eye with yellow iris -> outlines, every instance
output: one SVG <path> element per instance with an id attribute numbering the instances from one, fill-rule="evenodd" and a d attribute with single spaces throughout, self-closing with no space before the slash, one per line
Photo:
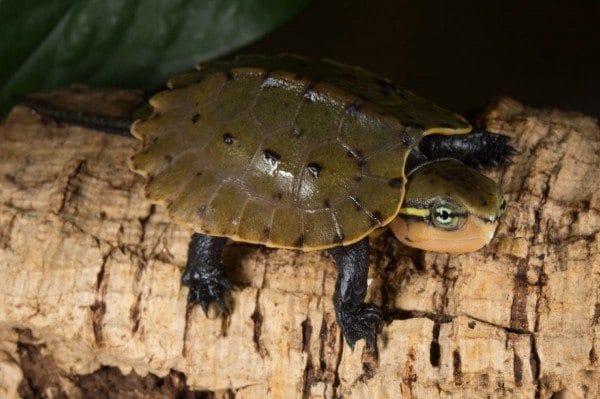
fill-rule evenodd
<path id="1" fill-rule="evenodd" d="M 457 228 L 461 220 L 461 216 L 456 208 L 448 204 L 437 204 L 432 208 L 431 217 L 432 221 L 436 226 L 446 230 L 453 230 Z"/>

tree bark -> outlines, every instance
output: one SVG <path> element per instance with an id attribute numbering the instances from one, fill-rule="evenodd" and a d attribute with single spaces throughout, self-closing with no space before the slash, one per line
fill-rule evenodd
<path id="1" fill-rule="evenodd" d="M 531 109 L 504 97 L 488 109 L 484 119 L 489 130 L 509 134 L 518 152 L 512 165 L 489 174 L 500 183 L 509 204 L 491 245 L 476 253 L 454 256 L 422 252 L 401 246 L 388 232 L 371 239 L 372 253 L 368 298 L 383 305 L 385 319 L 376 351 L 368 351 L 361 340 L 353 352 L 343 343 L 334 315 L 331 300 L 336 273 L 332 259 L 323 252 L 298 252 L 232 243 L 224 251 L 223 264 L 235 287 L 230 299 L 233 312 L 227 317 L 210 312 L 208 319 L 199 308 L 186 309 L 186 288 L 179 283 L 191 230 L 170 223 L 163 208 L 147 203 L 140 195 L 142 180 L 127 169 L 127 160 L 139 145 L 138 141 L 47 120 L 23 107 L 15 107 L 0 128 L 0 397 L 101 397 L 169 397 L 177 394 L 237 398 L 448 398 L 452 397 L 535 398 L 600 398 L 600 129 L 596 120 L 578 114 Z M 139 93 L 76 87 L 47 96 L 64 104 L 85 104 L 117 114 L 139 99 Z"/>

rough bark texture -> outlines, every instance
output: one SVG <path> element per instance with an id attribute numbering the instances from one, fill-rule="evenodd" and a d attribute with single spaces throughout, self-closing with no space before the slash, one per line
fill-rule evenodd
<path id="1" fill-rule="evenodd" d="M 510 99 L 501 99 L 486 113 L 487 128 L 511 135 L 519 152 L 512 165 L 490 175 L 500 181 L 509 204 L 492 244 L 478 253 L 454 256 L 425 253 L 403 247 L 387 233 L 372 239 L 370 298 L 383 305 L 386 319 L 376 353 L 366 351 L 361 341 L 352 353 L 341 339 L 330 301 L 336 274 L 332 260 L 322 252 L 303 253 L 233 243 L 224 252 L 224 265 L 236 288 L 231 297 L 233 312 L 228 318 L 214 314 L 207 319 L 200 309 L 186 310 L 186 288 L 179 283 L 191 231 L 170 223 L 163 209 L 149 205 L 139 195 L 141 180 L 128 170 L 125 162 L 139 144 L 134 140 L 54 123 L 18 106 L 13 110 L 0 130 L 0 397 L 91 397 L 346 398 L 502 398 L 600 398 L 600 131 L 597 121 L 577 114 L 530 109 Z M 62 100 L 109 108 L 139 97 L 136 93 L 78 88 L 54 94 Z"/>

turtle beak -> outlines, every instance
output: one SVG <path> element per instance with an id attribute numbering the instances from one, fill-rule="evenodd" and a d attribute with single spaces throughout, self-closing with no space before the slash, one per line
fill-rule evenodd
<path id="1" fill-rule="evenodd" d="M 487 221 L 472 215 L 466 219 L 459 229 L 452 231 L 442 230 L 423 220 L 398 217 L 389 225 L 398 240 L 408 246 L 417 248 L 429 251 L 456 254 L 476 251 L 489 243 L 493 237 L 497 226 L 497 219 L 493 221 Z"/>

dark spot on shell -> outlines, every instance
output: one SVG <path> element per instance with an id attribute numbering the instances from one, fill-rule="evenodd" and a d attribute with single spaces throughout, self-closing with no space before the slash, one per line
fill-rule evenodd
<path id="1" fill-rule="evenodd" d="M 282 84 L 281 79 L 271 76 L 271 72 L 267 72 L 267 73 L 263 75 L 263 78 L 262 87 L 280 87 Z"/>
<path id="2" fill-rule="evenodd" d="M 377 83 L 379 84 L 380 88 L 380 92 L 385 95 L 388 96 L 394 93 L 395 89 L 394 85 L 390 80 L 386 79 L 378 79 Z"/>
<path id="3" fill-rule="evenodd" d="M 197 213 L 200 218 L 203 218 L 205 216 L 207 208 L 206 205 L 203 205 L 199 207 Z"/>
<path id="4" fill-rule="evenodd" d="M 304 243 L 304 235 L 301 235 L 294 241 L 293 246 L 296 247 L 303 247 Z"/>
<path id="5" fill-rule="evenodd" d="M 378 77 L 377 82 L 381 87 L 387 87 L 392 86 L 393 88 L 393 84 L 392 81 L 386 78 L 379 78 Z"/>
<path id="6" fill-rule="evenodd" d="M 316 95 L 315 88 L 313 84 L 309 84 L 304 91 L 303 96 L 306 102 L 307 102 L 311 103 L 315 101 Z"/>
<path id="7" fill-rule="evenodd" d="M 320 173 L 322 172 L 323 168 L 320 164 L 316 163 L 311 163 L 306 166 L 306 167 L 309 173 L 315 178 L 319 177 Z"/>
<path id="8" fill-rule="evenodd" d="M 198 122 L 200 118 L 200 114 L 199 113 L 195 113 L 192 117 L 191 119 L 194 124 Z"/>
<path id="9" fill-rule="evenodd" d="M 355 208 L 357 211 L 361 211 L 363 208 L 363 206 L 359 199 L 355 197 L 351 196 L 349 198 L 351 199 L 353 203 Z"/>
<path id="10" fill-rule="evenodd" d="M 396 94 L 404 100 L 407 100 L 407 98 L 403 91 L 403 90 L 399 89 L 401 88 L 396 87 L 396 91 L 395 89 Z"/>
<path id="11" fill-rule="evenodd" d="M 329 199 L 325 199 L 324 202 L 325 209 L 326 208 L 331 208 L 331 203 Z"/>
<path id="12" fill-rule="evenodd" d="M 279 200 L 283 198 L 283 194 L 282 192 L 278 192 L 274 194 L 273 193 L 273 198 L 275 199 L 279 199 Z"/>
<path id="13" fill-rule="evenodd" d="M 488 202 L 485 200 L 481 200 L 480 203 L 482 206 L 488 206 Z"/>
<path id="14" fill-rule="evenodd" d="M 334 242 L 338 244 L 342 244 L 343 243 L 344 235 L 336 232 L 334 235 L 333 239 L 333 243 Z"/>
<path id="15" fill-rule="evenodd" d="M 453 129 L 457 129 L 456 128 L 455 126 L 451 124 L 446 122 L 442 122 L 441 124 L 440 122 L 440 127 Z"/>
<path id="16" fill-rule="evenodd" d="M 408 134 L 404 133 L 402 137 L 402 141 L 403 145 L 408 147 L 414 144 L 414 140 L 413 136 Z"/>
<path id="17" fill-rule="evenodd" d="M 272 166 L 277 166 L 278 163 L 280 159 L 280 155 L 273 151 L 268 149 L 265 149 L 263 155 L 266 161 Z"/>
<path id="18" fill-rule="evenodd" d="M 362 180 L 362 176 L 356 176 L 352 178 L 354 179 L 353 180 L 357 182 L 360 182 Z"/>
<path id="19" fill-rule="evenodd" d="M 347 152 L 347 156 L 349 157 L 358 159 L 360 161 L 363 156 L 364 156 L 364 152 L 363 151 L 359 149 L 357 150 L 349 149 Z"/>
<path id="20" fill-rule="evenodd" d="M 269 228 L 268 226 L 264 228 L 262 233 L 263 235 L 263 239 L 267 239 L 269 237 L 270 233 L 270 226 Z"/>
<path id="21" fill-rule="evenodd" d="M 389 186 L 393 188 L 398 189 L 403 187 L 404 182 L 403 178 L 399 177 L 398 178 L 394 178 L 389 180 L 388 183 Z"/>
<path id="22" fill-rule="evenodd" d="M 227 81 L 230 81 L 234 79 L 234 77 L 231 70 L 226 70 L 225 73 L 225 77 Z"/>
<path id="23" fill-rule="evenodd" d="M 376 210 L 377 211 L 372 212 L 371 216 L 373 224 L 380 225 L 381 225 L 382 221 L 382 215 L 380 211 Z"/>
<path id="24" fill-rule="evenodd" d="M 359 103 L 355 101 L 345 106 L 345 112 L 349 115 L 353 117 L 357 117 L 361 114 L 360 107 L 360 103 Z"/>
<path id="25" fill-rule="evenodd" d="M 234 137 L 229 133 L 225 133 L 223 136 L 223 141 L 227 144 L 232 144 L 234 141 Z"/>
<path id="26" fill-rule="evenodd" d="M 171 155 L 165 155 L 164 158 L 167 162 L 171 162 L 173 158 Z"/>
<path id="27" fill-rule="evenodd" d="M 357 157 L 357 166 L 361 167 L 361 168 L 365 166 L 367 163 L 367 161 L 363 158 L 359 157 L 358 159 Z"/>
<path id="28" fill-rule="evenodd" d="M 200 171 L 196 173 L 195 176 L 201 176 L 202 175 L 202 171 L 201 173 Z"/>
<path id="29" fill-rule="evenodd" d="M 303 129 L 300 128 L 296 126 L 294 126 L 291 131 L 292 135 L 297 138 L 302 137 L 304 133 Z"/>

